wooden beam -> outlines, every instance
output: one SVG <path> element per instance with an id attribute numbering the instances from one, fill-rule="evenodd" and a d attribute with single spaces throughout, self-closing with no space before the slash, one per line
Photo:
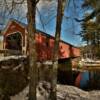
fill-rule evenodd
<path id="1" fill-rule="evenodd" d="M 2 49 L 4 50 L 0 50 L 0 53 L 3 54 L 8 54 L 17 55 L 21 55 L 22 53 L 22 51 L 18 50 L 14 50 L 6 49 Z"/>

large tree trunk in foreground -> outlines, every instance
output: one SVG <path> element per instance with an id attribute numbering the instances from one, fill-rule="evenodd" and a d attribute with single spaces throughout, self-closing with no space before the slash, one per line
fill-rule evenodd
<path id="1" fill-rule="evenodd" d="M 57 13 L 56 28 L 55 41 L 54 46 L 53 59 L 52 73 L 51 86 L 51 91 L 50 96 L 51 100 L 57 100 L 56 89 L 57 79 L 57 75 L 58 61 L 58 57 L 59 47 L 60 35 L 61 31 L 62 17 L 62 0 L 58 0 L 58 4 Z"/>
<path id="2" fill-rule="evenodd" d="M 27 0 L 28 10 L 28 26 L 29 40 L 29 55 L 30 67 L 30 71 L 29 76 L 30 74 L 29 88 L 29 100 L 36 100 L 36 93 L 37 79 L 37 67 L 36 60 L 37 62 L 36 48 L 35 44 L 36 44 L 35 38 L 36 28 L 35 20 L 36 8 L 36 0 Z"/>

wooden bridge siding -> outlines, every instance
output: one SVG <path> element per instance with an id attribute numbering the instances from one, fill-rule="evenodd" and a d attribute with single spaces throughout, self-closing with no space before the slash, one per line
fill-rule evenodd
<path id="1" fill-rule="evenodd" d="M 52 59 L 54 44 L 54 37 L 49 36 L 40 32 L 39 34 L 39 31 L 36 35 L 36 40 L 37 52 L 38 60 L 42 61 L 45 60 L 50 60 Z M 74 54 L 72 55 L 76 57 L 79 56 L 79 52 L 80 52 L 79 48 L 74 47 L 69 44 L 66 43 L 61 41 L 60 43 L 59 50 L 59 59 L 69 58 L 70 57 L 70 53 Z M 12 34 L 10 33 L 18 32 L 18 31 L 22 33 L 23 43 L 24 45 L 25 41 L 25 36 L 27 36 L 25 32 L 25 27 L 21 26 L 21 25 L 14 21 L 11 21 L 10 25 L 7 26 L 7 31 L 5 28 L 6 32 L 4 32 L 4 49 L 5 47 L 6 40 L 5 40 L 7 35 Z M 70 51 L 69 47 L 70 48 L 71 46 L 72 50 Z M 28 50 L 28 48 L 25 49 Z"/>
<path id="2" fill-rule="evenodd" d="M 38 58 L 40 58 L 40 60 L 51 60 L 53 53 L 54 43 L 54 39 L 50 37 L 49 36 L 48 41 L 46 35 L 42 35 L 41 33 L 37 33 L 36 36 L 36 42 L 37 50 Z M 59 47 L 59 58 L 62 59 L 63 59 L 71 57 L 70 54 L 71 53 L 72 53 L 72 57 L 76 57 L 80 56 L 80 50 L 78 48 L 72 47 L 71 45 L 63 43 L 64 42 L 60 42 Z M 73 50 L 68 49 L 71 47 L 72 49 Z"/>
<path id="3" fill-rule="evenodd" d="M 72 47 L 73 53 L 73 55 L 78 57 L 82 54 L 80 54 L 80 49 L 78 48 Z"/>

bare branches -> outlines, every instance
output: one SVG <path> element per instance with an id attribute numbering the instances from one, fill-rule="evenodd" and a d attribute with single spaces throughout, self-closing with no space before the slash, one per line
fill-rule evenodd
<path id="1" fill-rule="evenodd" d="M 25 16 L 26 18 L 26 15 L 27 9 L 23 9 L 26 8 L 26 0 L 0 0 L 0 17 L 1 21 L 0 24 L 0 28 L 3 28 L 10 17 L 11 18 L 16 18 L 18 20 L 22 21 L 22 19 L 25 19 L 26 20 Z"/>
<path id="2" fill-rule="evenodd" d="M 37 0 L 36 3 L 37 4 L 40 0 Z"/>
<path id="3" fill-rule="evenodd" d="M 75 19 L 77 22 L 81 22 L 85 21 L 85 22 L 93 18 L 100 13 L 100 9 L 96 10 L 94 10 L 90 15 L 83 19 L 79 19 L 75 18 Z"/>
<path id="4" fill-rule="evenodd" d="M 13 11 L 16 5 L 14 1 L 14 0 L 12 2 L 12 7 L 10 11 L 9 12 L 10 15 Z"/>
<path id="5" fill-rule="evenodd" d="M 13 8 L 17 6 L 15 5 L 22 4 L 23 4 L 25 0 L 23 0 L 19 2 L 18 1 L 18 0 L 17 1 L 13 0 L 12 1 L 12 9 L 11 10 L 15 9 Z"/>
<path id="6" fill-rule="evenodd" d="M 26 0 L 23 0 L 19 2 L 18 1 L 18 0 L 17 1 L 13 0 L 12 2 L 15 4 L 21 4 Z"/>
<path id="7" fill-rule="evenodd" d="M 37 6 L 36 8 L 39 15 L 42 26 L 44 31 L 46 32 L 45 26 L 42 20 L 40 11 L 39 10 Z"/>
<path id="8" fill-rule="evenodd" d="M 10 1 L 4 0 L 5 10 L 4 14 L 5 12 L 7 15 L 8 16 L 15 10 L 16 6 L 16 5 L 23 4 L 23 2 L 26 0 L 23 0 L 19 2 L 18 1 L 18 0 L 17 1 L 13 0 Z"/>

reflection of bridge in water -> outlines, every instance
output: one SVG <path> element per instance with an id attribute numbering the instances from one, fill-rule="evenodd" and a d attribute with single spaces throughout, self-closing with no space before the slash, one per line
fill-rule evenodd
<path id="1" fill-rule="evenodd" d="M 91 89 L 100 89 L 100 84 L 99 86 L 100 82 L 100 62 L 95 62 L 93 63 L 84 63 L 83 67 L 79 68 L 73 68 L 72 70 L 76 72 L 77 73 L 79 73 L 77 77 L 76 76 L 75 85 L 77 86 L 84 89 L 84 88 Z"/>

